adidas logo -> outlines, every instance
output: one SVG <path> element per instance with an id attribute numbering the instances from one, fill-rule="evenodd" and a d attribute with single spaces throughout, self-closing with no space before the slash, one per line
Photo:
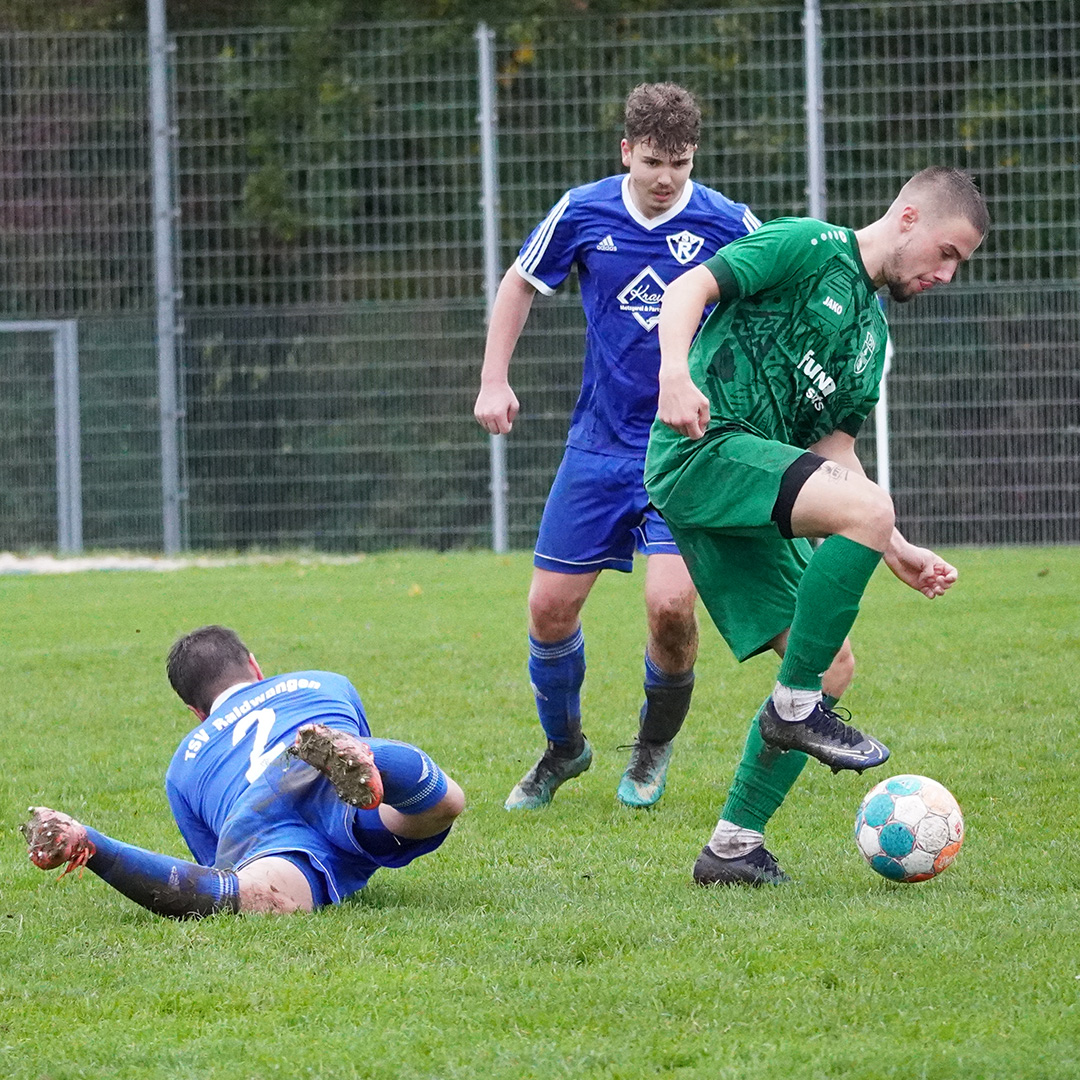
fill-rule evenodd
<path id="1" fill-rule="evenodd" d="M 603 240 L 596 245 L 596 250 L 604 252 L 616 252 L 618 249 L 609 233 Z"/>

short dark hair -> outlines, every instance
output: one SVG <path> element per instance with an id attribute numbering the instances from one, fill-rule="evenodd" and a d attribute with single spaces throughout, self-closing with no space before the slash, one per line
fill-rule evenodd
<path id="1" fill-rule="evenodd" d="M 701 131 L 701 110 L 692 92 L 674 83 L 653 83 L 637 85 L 627 97 L 624 116 L 624 134 L 627 142 L 633 146 L 648 139 L 656 150 L 673 155 L 698 145 Z"/>
<path id="2" fill-rule="evenodd" d="M 901 190 L 901 196 L 917 193 L 925 196 L 938 214 L 965 218 L 984 237 L 989 227 L 989 213 L 983 196 L 969 173 L 957 168 L 942 166 L 931 166 L 914 175 Z"/>
<path id="3" fill-rule="evenodd" d="M 233 630 L 219 625 L 207 625 L 181 636 L 171 647 L 167 660 L 167 672 L 170 684 L 184 703 L 208 714 L 216 696 L 235 682 L 251 679 L 248 648 Z"/>

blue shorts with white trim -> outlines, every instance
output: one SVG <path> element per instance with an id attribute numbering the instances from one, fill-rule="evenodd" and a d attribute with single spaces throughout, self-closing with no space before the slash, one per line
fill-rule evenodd
<path id="1" fill-rule="evenodd" d="M 567 447 L 545 506 L 534 555 L 535 567 L 564 574 L 584 574 L 606 569 L 632 572 L 634 549 L 645 555 L 679 553 L 672 535 L 659 513 L 651 507 L 643 484 L 644 460 L 614 456 Z"/>
<path id="2" fill-rule="evenodd" d="M 339 902 L 363 888 L 376 869 L 401 867 L 441 846 L 449 830 L 428 838 L 410 839 L 395 836 L 382 825 L 378 810 L 361 810 L 342 802 L 330 782 L 307 763 L 289 759 L 282 753 L 238 799 L 221 829 L 214 866 L 223 869 L 239 869 L 261 857 L 276 856 L 288 859 L 304 873 L 312 887 L 315 906 Z"/>

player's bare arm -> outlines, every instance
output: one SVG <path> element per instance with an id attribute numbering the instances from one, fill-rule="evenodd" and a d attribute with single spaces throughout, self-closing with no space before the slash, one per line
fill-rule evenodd
<path id="1" fill-rule="evenodd" d="M 519 403 L 508 381 L 510 361 L 520 335 L 527 321 L 536 291 L 512 266 L 504 276 L 497 292 L 490 319 L 486 341 L 480 391 L 474 406 L 474 415 L 480 425 L 491 434 L 505 434 L 510 431 L 519 410 Z"/>
<path id="2" fill-rule="evenodd" d="M 709 401 L 691 380 L 688 363 L 688 352 L 706 307 L 719 299 L 719 287 L 711 271 L 701 264 L 674 280 L 664 293 L 658 325 L 661 360 L 659 378 L 658 418 L 664 423 L 686 437 L 697 439 L 703 436 L 710 418 Z"/>
<path id="3" fill-rule="evenodd" d="M 959 578 L 957 569 L 930 550 L 910 543 L 894 524 L 883 557 L 885 563 L 898 579 L 931 599 L 942 595 Z M 828 459 L 819 472 L 820 476 L 835 484 L 842 484 L 852 477 L 866 479 L 866 475 L 855 450 L 855 439 L 844 432 L 837 431 L 819 441 L 810 449 Z"/>

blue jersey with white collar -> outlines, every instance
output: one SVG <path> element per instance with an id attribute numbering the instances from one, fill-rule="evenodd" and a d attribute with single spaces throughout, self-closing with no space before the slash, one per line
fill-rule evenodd
<path id="1" fill-rule="evenodd" d="M 520 275 L 546 296 L 553 293 L 576 265 L 586 320 L 586 344 L 582 388 L 571 419 L 567 445 L 580 449 L 623 457 L 644 457 L 657 407 L 660 353 L 656 325 L 665 288 L 676 277 L 715 254 L 721 247 L 757 228 L 760 223 L 746 205 L 733 202 L 720 193 L 688 180 L 678 202 L 663 214 L 646 219 L 633 203 L 626 174 L 572 189 L 564 195 L 526 240 L 514 265 Z"/>

